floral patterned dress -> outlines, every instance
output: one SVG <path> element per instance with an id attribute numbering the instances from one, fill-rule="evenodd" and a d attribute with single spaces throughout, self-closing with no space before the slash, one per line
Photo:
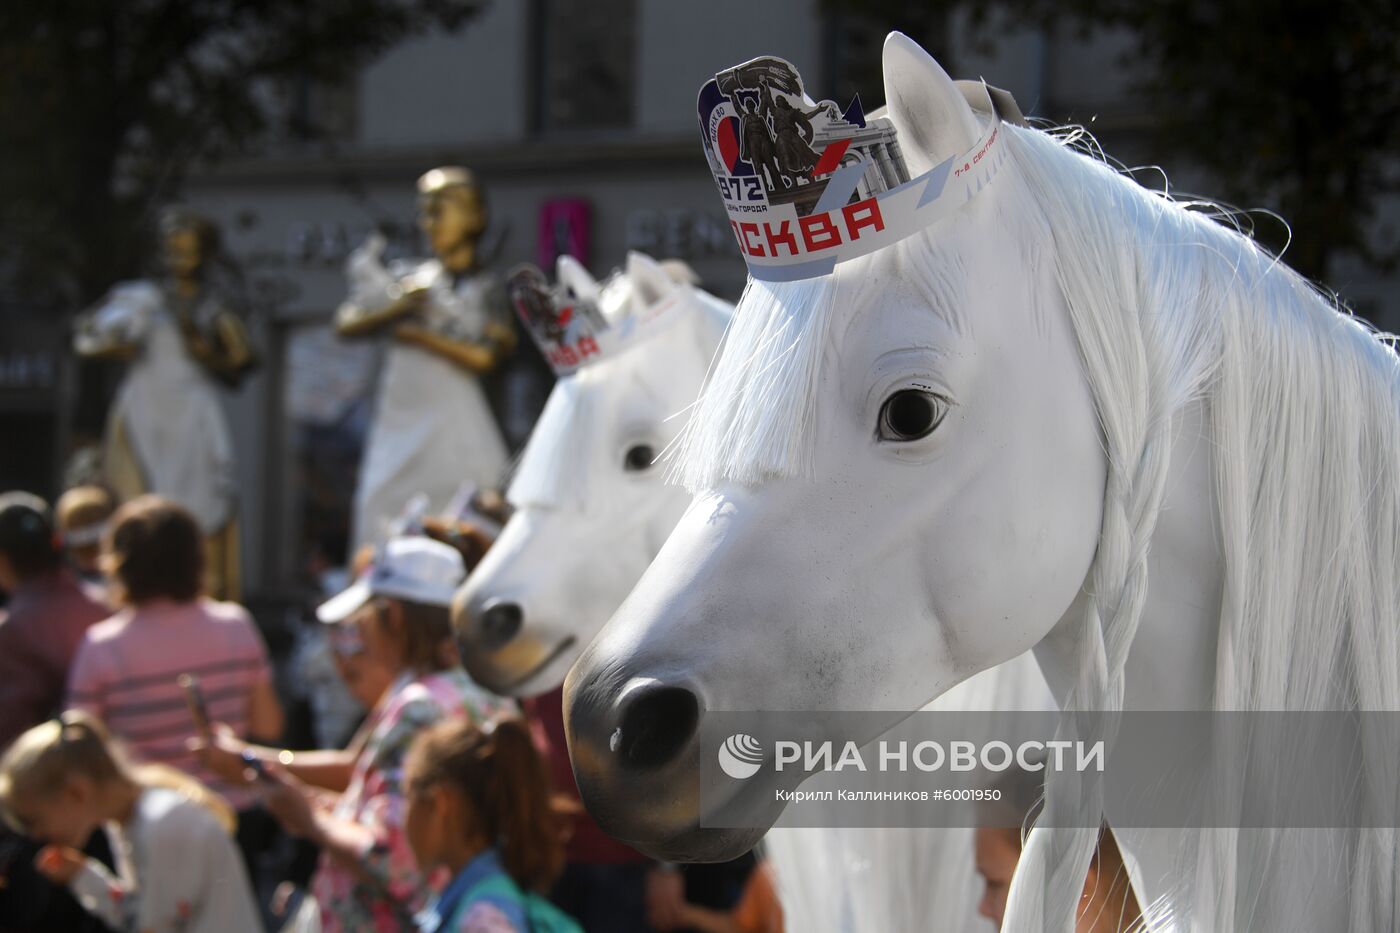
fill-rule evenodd
<path id="1" fill-rule="evenodd" d="M 355 822 L 373 832 L 374 842 L 361 855 L 361 869 L 373 880 L 367 881 L 324 854 L 310 886 L 321 910 L 321 929 L 327 933 L 360 933 L 367 930 L 388 933 L 413 929 L 413 917 L 436 895 L 447 878 L 424 878 L 418 871 L 403 828 L 406 803 L 401 784 L 404 759 L 411 742 L 420 731 L 440 721 L 464 716 L 476 721 L 513 710 L 512 705 L 475 684 L 460 667 L 422 676 L 404 675 L 393 684 L 370 715 L 368 737 L 355 764 L 349 786 L 333 810 L 335 817 Z"/>

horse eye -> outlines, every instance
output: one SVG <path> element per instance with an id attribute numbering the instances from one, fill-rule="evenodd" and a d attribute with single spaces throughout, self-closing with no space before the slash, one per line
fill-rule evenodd
<path id="1" fill-rule="evenodd" d="M 624 470 L 631 472 L 638 472 L 647 470 L 652 466 L 655 459 L 655 453 L 652 446 L 644 444 L 639 444 L 628 449 L 624 458 Z"/>
<path id="2" fill-rule="evenodd" d="M 879 437 L 884 440 L 907 442 L 923 438 L 937 428 L 947 410 L 947 402 L 940 397 L 927 391 L 906 388 L 891 395 L 883 404 L 879 418 Z"/>

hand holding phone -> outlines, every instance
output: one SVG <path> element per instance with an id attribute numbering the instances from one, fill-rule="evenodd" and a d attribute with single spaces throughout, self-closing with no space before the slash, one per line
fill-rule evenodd
<path id="1" fill-rule="evenodd" d="M 258 755 L 251 748 L 245 748 L 241 754 L 242 759 L 246 766 L 252 770 L 256 776 L 256 780 L 270 782 L 274 780 L 268 771 L 266 765 Z"/>
<path id="2" fill-rule="evenodd" d="M 198 678 L 190 674 L 181 674 L 177 679 L 177 683 L 184 693 L 186 702 L 198 733 L 205 738 L 211 734 L 211 721 Z"/>

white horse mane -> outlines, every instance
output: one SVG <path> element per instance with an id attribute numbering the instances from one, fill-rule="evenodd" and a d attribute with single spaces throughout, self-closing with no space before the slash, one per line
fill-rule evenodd
<path id="1" fill-rule="evenodd" d="M 1079 631 L 1079 672 L 1064 707 L 1086 710 L 1122 709 L 1124 665 L 1148 591 L 1146 556 L 1162 504 L 1174 426 L 1188 404 L 1200 402 L 1208 417 L 1225 572 L 1213 708 L 1223 710 L 1400 709 L 1400 366 L 1387 344 L 1248 238 L 1072 149 L 1067 137 L 1007 125 L 1007 145 L 1031 201 L 1004 222 L 1014 262 L 1050 263 L 1068 307 L 1101 425 L 1109 465 L 1100 543 L 1090 575 L 1088 608 Z M 691 422 L 677 444 L 672 474 L 691 489 L 811 474 L 817 386 L 838 296 L 871 266 L 859 259 L 822 278 L 786 283 L 749 282 Z M 1204 833 L 1187 866 L 1185 889 L 1148 908 L 1152 921 L 1185 918 L 1199 929 L 1249 929 L 1262 884 L 1255 870 L 1240 866 L 1243 851 L 1269 856 L 1302 831 L 1218 830 Z M 1098 831 L 1048 828 L 1033 831 L 1013 887 L 1010 916 L 1016 929 L 1060 929 L 1072 917 Z M 1380 829 L 1336 833 L 1337 851 L 1352 872 L 1351 929 L 1391 929 L 1396 921 L 1396 832 Z M 960 279 L 935 244 L 966 217 L 955 217 L 892 248 L 906 275 L 933 297 Z M 1051 779 L 1046 792 L 1051 826 L 1092 826 L 1102 809 L 1102 787 Z M 1400 763 L 1365 748 L 1366 771 L 1355 777 L 1362 795 L 1394 797 L 1400 787 Z"/>

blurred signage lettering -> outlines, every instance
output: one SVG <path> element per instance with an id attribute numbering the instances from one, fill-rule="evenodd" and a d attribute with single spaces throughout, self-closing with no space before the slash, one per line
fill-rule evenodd
<path id="1" fill-rule="evenodd" d="M 58 375 L 58 362 L 51 351 L 20 348 L 7 348 L 0 351 L 0 390 L 17 391 L 50 390 L 56 386 Z"/>
<path id="2" fill-rule="evenodd" d="M 626 247 L 660 258 L 695 259 L 716 256 L 736 256 L 734 237 L 727 221 L 719 215 L 695 210 L 672 210 L 638 209 L 628 213 L 626 221 Z"/>
<path id="3" fill-rule="evenodd" d="M 300 266 L 338 266 L 344 263 L 351 251 L 365 241 L 376 228 L 368 224 L 349 225 L 338 221 L 300 221 L 290 224 L 287 230 L 284 252 L 287 263 Z M 383 222 L 377 228 L 386 238 L 388 245 L 385 255 L 386 260 L 417 255 L 419 250 L 418 229 L 413 222 Z"/>

